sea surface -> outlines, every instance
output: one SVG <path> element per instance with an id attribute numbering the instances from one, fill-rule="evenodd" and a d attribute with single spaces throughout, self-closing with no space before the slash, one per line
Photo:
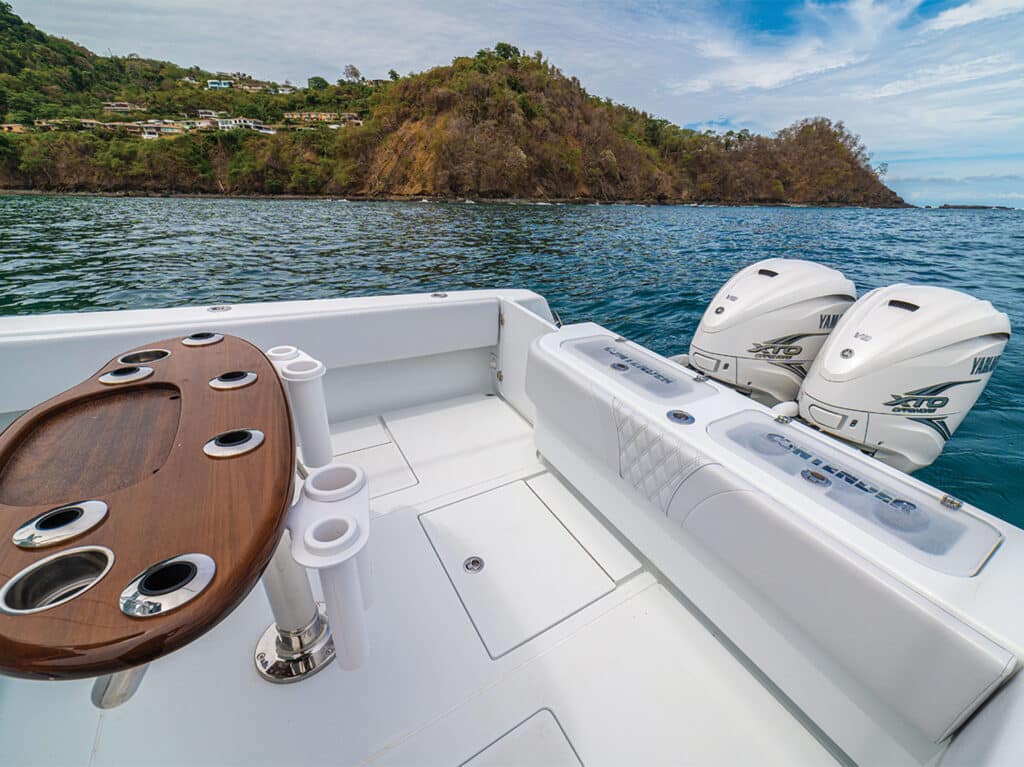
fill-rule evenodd
<path id="1" fill-rule="evenodd" d="M 776 256 L 809 259 L 835 266 L 856 282 L 859 291 L 899 282 L 939 285 L 967 291 L 1007 312 L 1016 331 L 986 391 L 937 462 L 917 476 L 1019 526 L 1024 521 L 1024 211 L 603 206 L 436 203 L 363 203 L 339 201 L 0 196 L 0 314 L 9 315 L 298 299 L 496 287 L 532 289 L 545 296 L 564 322 L 593 320 L 666 355 L 684 351 L 708 301 L 732 273 L 755 260 Z"/>

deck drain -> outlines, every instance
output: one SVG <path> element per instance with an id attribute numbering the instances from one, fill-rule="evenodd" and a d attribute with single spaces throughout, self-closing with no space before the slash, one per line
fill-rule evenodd
<path id="1" fill-rule="evenodd" d="M 478 556 L 471 556 L 464 561 L 463 566 L 464 570 L 469 573 L 476 573 L 480 571 L 484 568 L 484 560 Z"/>

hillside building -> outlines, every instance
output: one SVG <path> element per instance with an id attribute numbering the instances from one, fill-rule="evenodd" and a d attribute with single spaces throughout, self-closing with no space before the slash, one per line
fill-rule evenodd
<path id="1" fill-rule="evenodd" d="M 105 113 L 124 114 L 134 112 L 140 112 L 145 111 L 144 107 L 140 105 L 128 102 L 119 101 L 117 102 L 103 102 L 103 110 Z"/>

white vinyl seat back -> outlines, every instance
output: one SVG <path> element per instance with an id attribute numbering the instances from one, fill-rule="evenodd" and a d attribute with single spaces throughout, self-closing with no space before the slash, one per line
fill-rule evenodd
<path id="1" fill-rule="evenodd" d="M 956 730 L 1016 669 L 1016 656 L 876 567 L 815 530 L 764 495 L 749 489 L 718 494 L 702 502 L 688 515 L 683 527 L 837 662 L 860 683 L 934 742 L 942 741 Z"/>

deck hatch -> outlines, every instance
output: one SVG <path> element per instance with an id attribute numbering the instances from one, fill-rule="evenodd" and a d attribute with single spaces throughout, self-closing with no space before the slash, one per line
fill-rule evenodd
<path id="1" fill-rule="evenodd" d="M 492 658 L 499 657 L 533 638 L 614 589 L 613 581 L 524 482 L 516 482 L 421 515 L 421 522 L 485 647 Z M 487 566 L 468 568 L 465 563 L 475 559 Z"/>

